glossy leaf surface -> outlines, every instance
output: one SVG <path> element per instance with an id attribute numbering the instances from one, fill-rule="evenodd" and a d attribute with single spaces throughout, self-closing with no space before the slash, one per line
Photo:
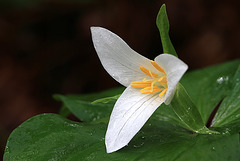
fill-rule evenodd
<path id="1" fill-rule="evenodd" d="M 104 138 L 107 122 L 103 120 L 95 123 L 83 123 L 73 122 L 55 114 L 42 114 L 29 119 L 12 132 L 9 138 L 4 156 L 4 160 L 16 160 L 20 161 L 33 160 L 37 161 L 44 160 L 59 160 L 74 161 L 83 160 L 87 161 L 100 160 L 113 160 L 117 161 L 126 160 L 158 160 L 162 161 L 185 160 L 214 160 L 223 161 L 228 160 L 237 161 L 239 158 L 239 151 L 238 134 L 228 135 L 208 135 L 192 134 L 179 127 L 166 122 L 162 122 L 154 119 L 149 120 L 147 123 L 131 142 L 128 146 L 112 154 L 107 154 L 105 151 Z"/>

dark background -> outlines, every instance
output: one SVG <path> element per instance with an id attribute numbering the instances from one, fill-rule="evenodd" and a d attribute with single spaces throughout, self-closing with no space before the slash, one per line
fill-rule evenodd
<path id="1" fill-rule="evenodd" d="M 121 0 L 116 1 L 110 0 L 6 0 L 0 2 L 0 107 L 1 111 L 0 116 L 0 144 L 1 152 L 3 152 L 7 138 L 13 129 L 32 116 L 46 112 L 52 112 L 56 113 L 59 111 L 61 104 L 52 99 L 52 94 L 56 93 L 67 94 L 73 93 L 79 94 L 99 91 L 113 87 L 119 86 L 104 70 L 101 65 L 94 50 L 91 39 L 90 30 L 90 26 L 102 26 L 114 32 L 124 39 L 134 50 L 151 59 L 162 52 L 161 44 L 158 30 L 155 24 L 155 20 L 160 7 L 165 2 L 167 6 L 167 10 L 171 26 L 170 31 L 171 39 L 180 58 L 189 65 L 189 70 L 196 69 L 223 62 L 235 59 L 240 57 L 240 1 L 228 0 L 172 0 L 168 1 L 158 0 L 135 0 L 131 1 Z"/>

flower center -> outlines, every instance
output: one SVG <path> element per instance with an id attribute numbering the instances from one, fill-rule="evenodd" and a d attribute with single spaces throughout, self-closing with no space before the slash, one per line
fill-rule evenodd
<path id="1" fill-rule="evenodd" d="M 153 93 L 160 92 L 159 97 L 163 96 L 166 93 L 167 89 L 168 89 L 166 76 L 167 76 L 163 68 L 158 65 L 155 61 L 151 61 L 151 63 L 160 73 L 160 75 L 157 74 L 152 72 L 152 71 L 147 69 L 142 66 L 140 66 L 140 70 L 148 76 L 150 77 L 149 79 L 145 78 L 141 81 L 137 82 L 133 82 L 130 84 L 132 87 L 143 88 L 139 91 L 143 94 L 148 94 Z"/>

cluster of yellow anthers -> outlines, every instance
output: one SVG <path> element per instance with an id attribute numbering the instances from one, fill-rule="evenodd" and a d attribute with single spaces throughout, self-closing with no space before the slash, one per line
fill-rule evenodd
<path id="1" fill-rule="evenodd" d="M 129 85 L 133 86 L 131 87 L 144 88 L 139 91 L 143 94 L 146 94 L 160 92 L 159 97 L 163 96 L 166 92 L 168 88 L 167 84 L 166 75 L 166 74 L 163 68 L 159 66 L 156 62 L 151 60 L 151 64 L 160 72 L 160 75 L 157 74 L 152 72 L 152 71 L 147 69 L 142 66 L 140 66 L 140 70 L 150 77 L 152 78 L 150 79 L 146 79 L 146 77 L 143 81 L 137 82 L 133 82 Z"/>

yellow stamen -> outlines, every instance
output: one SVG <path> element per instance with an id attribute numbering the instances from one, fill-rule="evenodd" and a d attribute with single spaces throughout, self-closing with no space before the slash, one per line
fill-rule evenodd
<path id="1" fill-rule="evenodd" d="M 165 73 L 164 69 L 157 64 L 156 62 L 151 60 L 151 64 L 159 71 L 163 73 Z"/>
<path id="2" fill-rule="evenodd" d="M 152 71 L 147 69 L 142 66 L 140 66 L 140 70 L 144 73 L 150 77 L 149 79 L 145 78 L 141 81 L 137 82 L 133 82 L 129 85 L 131 85 L 131 87 L 143 88 L 140 90 L 141 94 L 149 94 L 158 92 L 159 93 L 159 97 L 161 97 L 166 93 L 168 88 L 167 81 L 167 76 L 163 68 L 158 65 L 155 61 L 151 61 L 151 63 L 160 73 L 160 75 L 157 74 L 152 72 Z"/>
<path id="3" fill-rule="evenodd" d="M 159 95 L 159 97 L 162 97 L 166 92 L 168 88 L 165 88 Z"/>
<path id="4" fill-rule="evenodd" d="M 144 81 L 140 82 L 132 82 L 130 85 L 133 87 L 147 87 L 151 86 L 152 82 L 147 82 Z"/>
<path id="5" fill-rule="evenodd" d="M 148 94 L 158 92 L 162 90 L 163 89 L 158 88 L 160 87 L 154 86 L 152 87 L 154 88 L 149 87 L 143 88 L 144 89 L 140 90 L 141 94 Z"/>
<path id="6" fill-rule="evenodd" d="M 142 66 L 140 66 L 140 70 L 150 77 L 156 77 L 154 78 L 158 77 L 158 74 L 156 74 L 147 69 Z"/>
<path id="7" fill-rule="evenodd" d="M 159 82 L 167 82 L 166 77 L 167 76 L 163 76 L 159 78 L 158 81 Z"/>

